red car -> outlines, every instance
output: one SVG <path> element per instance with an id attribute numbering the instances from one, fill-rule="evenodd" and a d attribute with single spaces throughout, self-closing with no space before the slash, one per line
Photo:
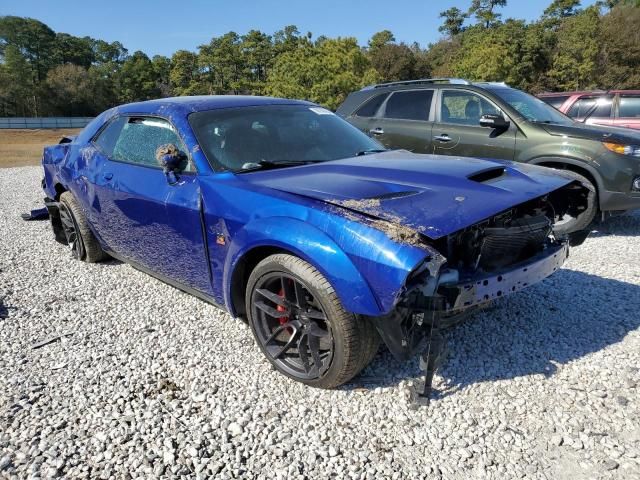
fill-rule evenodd
<path id="1" fill-rule="evenodd" d="M 607 91 L 593 91 L 550 93 L 538 94 L 539 98 L 577 121 L 583 121 L 588 114 L 587 124 L 607 125 L 621 127 L 631 128 L 640 130 L 640 90 L 611 90 Z M 597 105 L 594 110 L 594 103 Z"/>

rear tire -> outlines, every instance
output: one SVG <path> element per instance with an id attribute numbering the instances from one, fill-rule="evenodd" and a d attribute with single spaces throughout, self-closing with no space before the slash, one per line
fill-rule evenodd
<path id="1" fill-rule="evenodd" d="M 297 381 L 319 388 L 333 388 L 348 382 L 362 370 L 376 354 L 380 340 L 374 326 L 366 319 L 358 317 L 344 309 L 334 289 L 324 276 L 310 264 L 299 258 L 288 254 L 276 254 L 266 258 L 257 265 L 248 279 L 245 298 L 249 323 L 257 344 L 272 365 L 281 373 Z"/>
<path id="2" fill-rule="evenodd" d="M 73 256 L 79 260 L 89 263 L 94 263 L 105 259 L 109 256 L 102 249 L 90 228 L 87 220 L 79 204 L 71 192 L 62 192 L 59 201 L 59 208 L 60 218 L 67 243 L 71 248 Z"/>

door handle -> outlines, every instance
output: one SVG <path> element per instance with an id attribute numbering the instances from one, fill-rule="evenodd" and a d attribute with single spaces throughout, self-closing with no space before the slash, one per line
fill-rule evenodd
<path id="1" fill-rule="evenodd" d="M 106 173 L 103 173 L 103 178 L 107 180 L 108 181 L 112 179 L 113 177 L 113 173 L 108 172 L 104 172 Z"/>
<path id="2" fill-rule="evenodd" d="M 378 127 L 370 130 L 369 133 L 373 135 L 380 135 L 384 134 L 384 130 L 383 129 Z"/>
<path id="3" fill-rule="evenodd" d="M 434 139 L 439 141 L 442 142 L 449 142 L 453 139 L 446 134 L 442 134 L 442 135 L 435 136 Z"/>

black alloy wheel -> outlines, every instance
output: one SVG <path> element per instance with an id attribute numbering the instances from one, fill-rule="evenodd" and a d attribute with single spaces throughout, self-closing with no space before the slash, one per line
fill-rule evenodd
<path id="1" fill-rule="evenodd" d="M 329 320 L 321 304 L 310 292 L 310 288 L 298 278 L 290 274 L 282 272 L 272 272 L 261 277 L 255 285 L 251 294 L 251 304 L 254 332 L 258 341 L 269 360 L 293 378 L 302 381 L 315 380 L 323 376 L 331 364 L 334 354 L 334 338 Z"/>
<path id="2" fill-rule="evenodd" d="M 68 245 L 71 249 L 72 255 L 75 259 L 82 260 L 85 256 L 85 250 L 82 238 L 76 221 L 73 215 L 64 203 L 60 202 L 59 205 L 59 211 L 60 219 L 65 237 Z"/>

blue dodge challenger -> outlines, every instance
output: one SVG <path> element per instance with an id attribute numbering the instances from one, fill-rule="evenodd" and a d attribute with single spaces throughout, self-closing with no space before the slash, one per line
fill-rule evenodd
<path id="1" fill-rule="evenodd" d="M 436 334 L 439 329 L 474 308 L 539 281 L 556 271 L 568 256 L 569 244 L 580 244 L 587 235 L 583 232 L 561 232 L 562 220 L 585 211 L 589 190 L 568 174 L 540 167 L 479 159 L 442 157 L 384 150 L 381 145 L 324 108 L 305 101 L 239 96 L 204 96 L 161 99 L 116 107 L 101 114 L 76 137 L 64 138 L 60 144 L 45 148 L 43 159 L 45 200 L 56 240 L 70 246 L 74 258 L 92 263 L 112 256 L 247 320 L 262 352 L 278 371 L 296 380 L 316 387 L 333 388 L 350 380 L 372 360 L 382 340 L 398 359 L 410 358 L 420 345 L 428 345 L 422 363 L 429 384 L 442 349 Z"/>

